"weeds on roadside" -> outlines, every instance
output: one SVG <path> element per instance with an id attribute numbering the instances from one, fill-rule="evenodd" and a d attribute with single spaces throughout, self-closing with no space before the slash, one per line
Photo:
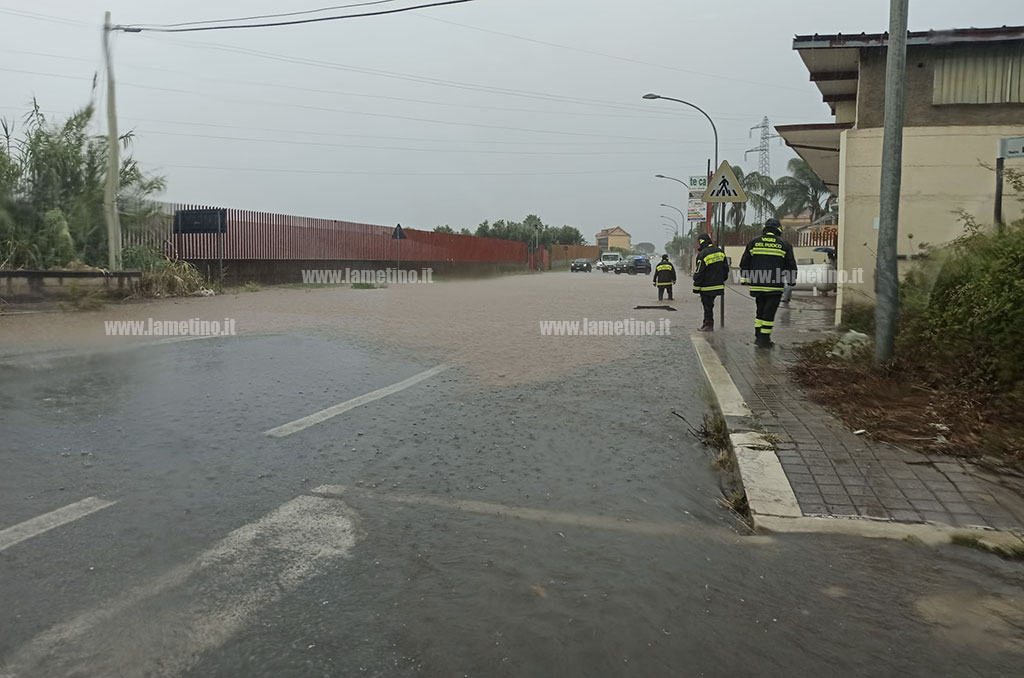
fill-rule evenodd
<path id="1" fill-rule="evenodd" d="M 1018 545 L 1010 546 L 1005 546 L 989 543 L 982 540 L 982 535 L 971 534 L 963 532 L 953 534 L 950 540 L 953 545 L 962 546 L 993 554 L 1008 560 L 1024 560 L 1024 542 Z"/>
<path id="2" fill-rule="evenodd" d="M 352 289 L 377 289 L 377 285 L 375 283 L 365 282 L 355 282 L 351 284 Z"/>

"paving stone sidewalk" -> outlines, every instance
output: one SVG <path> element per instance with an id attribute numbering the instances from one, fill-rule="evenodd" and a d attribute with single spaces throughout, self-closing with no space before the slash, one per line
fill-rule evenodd
<path id="1" fill-rule="evenodd" d="M 774 339 L 778 346 L 770 352 L 753 348 L 754 303 L 741 286 L 727 289 L 727 327 L 707 336 L 764 431 L 778 437 L 777 453 L 803 513 L 808 516 L 865 517 L 903 522 L 931 522 L 962 527 L 985 527 L 1024 533 L 1024 483 L 1020 479 L 995 476 L 970 463 L 951 457 L 917 454 L 850 432 L 841 422 L 800 392 L 786 374 L 787 364 L 794 359 L 793 345 L 813 339 L 832 326 L 834 306 L 830 298 L 813 298 L 807 293 L 795 293 L 789 308 L 783 306 L 777 314 Z"/>

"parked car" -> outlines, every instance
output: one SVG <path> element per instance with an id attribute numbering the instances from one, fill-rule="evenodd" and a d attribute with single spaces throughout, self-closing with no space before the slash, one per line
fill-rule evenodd
<path id="1" fill-rule="evenodd" d="M 603 272 L 613 271 L 617 263 L 623 261 L 622 255 L 616 252 L 607 252 L 602 254 L 600 259 L 597 265 L 597 269 Z"/>
<path id="2" fill-rule="evenodd" d="M 631 275 L 635 275 L 641 272 L 647 274 L 651 274 L 651 262 L 642 256 L 637 255 L 633 255 L 616 263 L 613 269 L 616 274 L 626 273 Z"/>
<path id="3" fill-rule="evenodd" d="M 591 272 L 592 270 L 591 264 L 589 260 L 584 258 L 580 258 L 572 261 L 570 268 L 571 272 L 575 272 L 579 271 L 584 272 Z"/>

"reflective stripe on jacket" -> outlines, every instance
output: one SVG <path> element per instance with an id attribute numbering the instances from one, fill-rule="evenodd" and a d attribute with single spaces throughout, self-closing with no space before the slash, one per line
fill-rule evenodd
<path id="1" fill-rule="evenodd" d="M 676 273 L 673 265 L 667 261 L 663 261 L 655 268 L 654 275 L 654 283 L 660 286 L 664 286 L 673 285 L 676 281 Z"/>
<path id="2" fill-rule="evenodd" d="M 744 283 L 748 283 L 750 294 L 755 296 L 759 294 L 781 294 L 786 283 L 796 280 L 797 267 L 792 247 L 789 243 L 774 235 L 761 235 L 751 240 L 746 247 L 740 262 L 741 275 Z"/>
<path id="3" fill-rule="evenodd" d="M 729 275 L 729 268 L 724 251 L 718 247 L 711 244 L 699 251 L 697 255 L 695 270 L 693 276 L 693 292 L 700 294 L 722 295 Z"/>

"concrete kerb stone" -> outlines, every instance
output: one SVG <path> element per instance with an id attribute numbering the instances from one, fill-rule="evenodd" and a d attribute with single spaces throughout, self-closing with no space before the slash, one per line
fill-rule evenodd
<path id="1" fill-rule="evenodd" d="M 901 539 L 913 538 L 926 544 L 948 544 L 956 535 L 968 535 L 983 546 L 1011 550 L 1024 548 L 1024 537 L 1011 532 L 981 528 L 961 528 L 939 523 L 901 523 L 864 517 L 821 517 L 804 515 L 772 444 L 757 428 L 757 421 L 713 347 L 702 336 L 692 335 L 691 339 L 713 398 L 714 405 L 725 421 L 730 444 L 738 465 L 740 480 L 747 498 L 754 530 L 781 533 L 827 533 L 876 538 Z"/>

